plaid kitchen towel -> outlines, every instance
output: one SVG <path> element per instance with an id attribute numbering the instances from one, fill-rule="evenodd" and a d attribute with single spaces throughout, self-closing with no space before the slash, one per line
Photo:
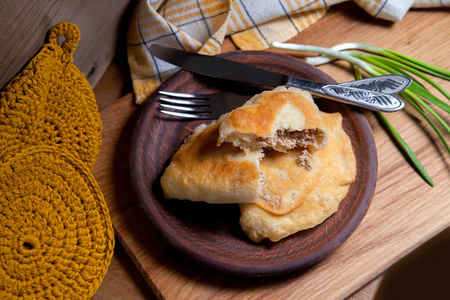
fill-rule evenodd
<path id="1" fill-rule="evenodd" d="M 261 50 L 269 48 L 272 41 L 285 41 L 291 38 L 321 18 L 331 6 L 349 0 L 190 0 L 140 0 L 137 5 L 130 26 L 127 41 L 128 57 L 136 100 L 137 104 L 142 104 L 164 80 L 173 74 L 178 69 L 171 65 L 155 58 L 149 53 L 149 46 L 153 43 L 157 43 L 203 54 L 212 55 L 219 53 L 224 38 L 229 35 L 238 48 L 245 50 Z M 408 10 L 412 7 L 437 7 L 450 6 L 450 0 L 352 0 L 370 14 L 375 17 L 393 21 L 400 21 Z"/>

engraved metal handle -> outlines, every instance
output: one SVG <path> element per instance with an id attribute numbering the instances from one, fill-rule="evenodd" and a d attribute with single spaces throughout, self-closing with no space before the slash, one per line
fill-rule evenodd
<path id="1" fill-rule="evenodd" d="M 400 110 L 404 107 L 403 101 L 390 93 L 382 92 L 376 90 L 388 91 L 396 93 L 404 90 L 409 84 L 411 80 L 406 76 L 403 83 L 397 81 L 393 82 L 393 78 L 385 77 L 376 77 L 338 84 L 327 84 L 290 77 L 286 85 L 297 87 L 307 90 L 313 94 L 348 104 L 354 105 L 372 110 L 386 112 L 394 112 Z M 374 89 L 365 89 L 360 87 L 370 87 Z"/>
<path id="2" fill-rule="evenodd" d="M 404 102 L 395 96 L 392 95 L 371 90 L 367 90 L 356 88 L 339 85 L 326 85 L 321 88 L 324 92 L 322 96 L 336 100 L 345 103 L 354 105 L 372 110 L 386 112 L 394 112 L 404 108 Z"/>
<path id="3" fill-rule="evenodd" d="M 397 94 L 402 92 L 411 85 L 412 80 L 411 78 L 403 75 L 395 74 L 388 74 L 386 75 L 376 76 L 348 82 L 339 83 L 338 85 L 374 91 L 390 94 Z"/>

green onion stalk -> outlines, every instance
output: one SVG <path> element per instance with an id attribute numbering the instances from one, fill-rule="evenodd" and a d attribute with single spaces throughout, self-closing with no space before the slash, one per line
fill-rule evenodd
<path id="1" fill-rule="evenodd" d="M 356 79 L 362 79 L 361 69 L 369 76 L 378 76 L 388 74 L 399 74 L 408 76 L 414 80 L 409 87 L 399 95 L 421 115 L 433 129 L 450 154 L 450 147 L 438 125 L 450 135 L 450 127 L 438 112 L 450 113 L 450 105 L 442 100 L 423 85 L 418 79 L 425 81 L 437 91 L 443 97 L 450 101 L 450 94 L 429 76 L 439 77 L 445 80 L 450 80 L 450 71 L 438 67 L 406 55 L 387 49 L 360 43 L 347 43 L 336 45 L 330 48 L 287 43 L 273 42 L 272 46 L 276 48 L 320 54 L 320 56 L 306 58 L 306 62 L 315 65 L 327 63 L 338 59 L 346 61 L 353 65 Z M 434 186 L 433 181 L 413 151 L 381 112 L 374 112 L 378 119 L 382 123 L 399 145 L 407 159 L 409 159 L 417 171 L 429 185 Z"/>

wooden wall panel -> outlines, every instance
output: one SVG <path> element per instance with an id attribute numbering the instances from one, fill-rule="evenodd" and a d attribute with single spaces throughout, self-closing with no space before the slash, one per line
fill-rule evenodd
<path id="1" fill-rule="evenodd" d="M 97 0 L 93 1 L 81 0 L 1 0 L 0 8 L 0 88 L 4 87 L 28 62 L 39 50 L 46 40 L 47 31 L 56 24 L 63 21 L 72 22 L 79 27 L 81 34 L 81 39 L 74 54 L 74 62 L 81 71 L 86 74 L 91 85 L 95 86 L 112 60 L 117 50 L 125 46 L 125 37 L 130 15 L 133 9 L 134 1 L 130 0 Z"/>

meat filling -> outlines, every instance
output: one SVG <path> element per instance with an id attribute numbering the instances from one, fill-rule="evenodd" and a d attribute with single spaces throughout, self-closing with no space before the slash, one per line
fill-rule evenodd
<path id="1" fill-rule="evenodd" d="M 296 147 L 302 147 L 311 146 L 317 149 L 321 147 L 318 145 L 322 142 L 324 135 L 320 130 L 314 129 L 306 129 L 302 131 L 298 131 L 278 130 L 276 136 L 268 137 L 259 137 L 256 142 L 257 142 L 259 146 L 263 148 L 270 147 L 275 149 L 280 148 L 288 149 L 292 149 Z"/>
<path id="2" fill-rule="evenodd" d="M 312 151 L 319 150 L 324 146 L 321 144 L 324 138 L 324 133 L 317 129 L 306 129 L 302 131 L 298 131 L 278 130 L 275 136 L 269 137 L 260 137 L 255 141 L 261 148 L 272 148 L 279 151 L 284 151 L 298 147 L 306 148 L 301 152 L 303 153 L 298 158 L 299 165 L 309 170 L 313 168 L 311 161 L 312 157 Z"/>
<path id="3" fill-rule="evenodd" d="M 311 170 L 313 167 L 311 160 L 312 160 L 312 155 L 306 148 L 302 151 L 301 155 L 299 155 L 297 160 L 300 166 L 302 166 L 308 170 Z"/>

